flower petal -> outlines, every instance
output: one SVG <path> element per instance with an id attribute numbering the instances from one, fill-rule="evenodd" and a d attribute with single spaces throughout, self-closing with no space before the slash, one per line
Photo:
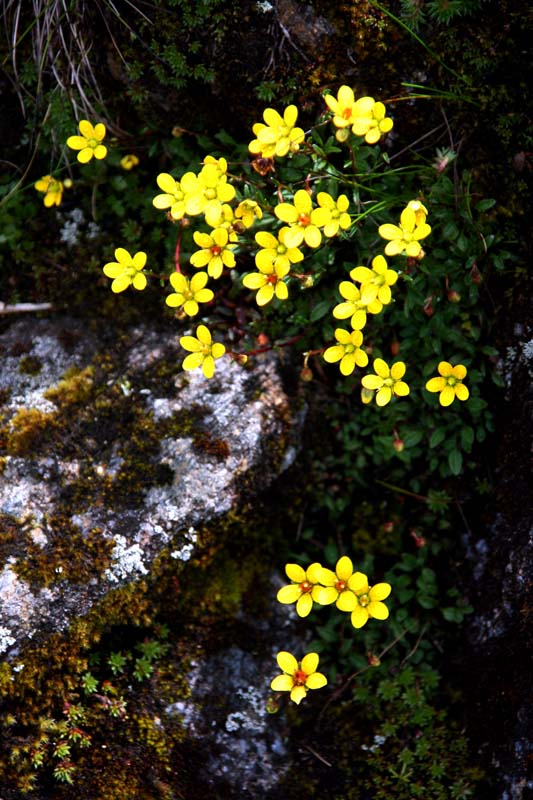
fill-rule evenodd
<path id="1" fill-rule="evenodd" d="M 275 677 L 272 681 L 270 685 L 271 689 L 275 691 L 291 691 L 293 687 L 293 678 L 289 675 L 283 674 Z"/>
<path id="2" fill-rule="evenodd" d="M 364 573 L 357 571 L 349 578 L 348 583 L 349 588 L 356 594 L 365 593 L 368 591 L 368 582 L 367 577 Z"/>
<path id="3" fill-rule="evenodd" d="M 292 676 L 294 672 L 298 669 L 298 663 L 295 657 L 290 653 L 286 651 L 280 651 L 277 655 L 276 659 L 279 666 L 282 671 Z"/>
<path id="4" fill-rule="evenodd" d="M 306 681 L 305 686 L 310 689 L 318 689 L 323 687 L 327 684 L 327 680 L 326 676 L 319 672 L 315 672 L 310 675 Z"/>
<path id="5" fill-rule="evenodd" d="M 352 562 L 350 558 L 346 556 L 342 556 L 337 562 L 335 571 L 339 579 L 343 581 L 347 581 L 353 572 L 353 566 Z"/>
<path id="6" fill-rule="evenodd" d="M 285 571 L 290 580 L 300 583 L 306 579 L 306 572 L 300 565 L 292 563 L 287 563 L 285 566 Z"/>
<path id="7" fill-rule="evenodd" d="M 303 686 L 295 686 L 292 690 L 290 695 L 290 699 L 298 705 L 305 697 L 307 693 L 307 689 Z"/>
<path id="8" fill-rule="evenodd" d="M 356 597 L 354 593 L 348 590 L 347 590 L 340 593 L 337 599 L 336 603 L 336 607 L 340 610 L 346 612 L 351 612 L 355 609 L 357 605 L 357 601 Z"/>
<path id="9" fill-rule="evenodd" d="M 371 602 L 367 607 L 368 614 L 373 618 L 383 620 L 389 618 L 389 611 L 387 607 L 384 603 L 380 602 Z"/>
<path id="10" fill-rule="evenodd" d="M 386 599 L 390 595 L 391 591 L 391 585 L 383 582 L 375 585 L 370 589 L 369 594 L 371 601 L 380 601 Z"/>
<path id="11" fill-rule="evenodd" d="M 310 592 L 302 593 L 296 603 L 296 609 L 298 616 L 303 617 L 308 616 L 312 608 L 313 604 L 313 600 Z"/>
<path id="12" fill-rule="evenodd" d="M 308 676 L 315 672 L 318 666 L 319 661 L 319 657 L 317 653 L 311 652 L 304 656 L 301 662 L 301 668 Z"/>
<path id="13" fill-rule="evenodd" d="M 278 591 L 277 595 L 277 599 L 279 603 L 286 604 L 291 604 L 296 602 L 300 597 L 302 593 L 298 584 L 291 584 L 283 587 Z"/>
<path id="14" fill-rule="evenodd" d="M 351 615 L 351 622 L 354 627 L 358 629 L 364 626 L 368 620 L 369 615 L 367 609 L 360 606 L 357 606 L 354 610 Z"/>

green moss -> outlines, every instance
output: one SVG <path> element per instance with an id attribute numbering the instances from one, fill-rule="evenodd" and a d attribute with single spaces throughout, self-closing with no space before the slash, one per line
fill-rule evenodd
<path id="1" fill-rule="evenodd" d="M 91 365 L 81 369 L 73 367 L 66 371 L 62 379 L 54 386 L 44 392 L 44 397 L 54 403 L 61 408 L 69 407 L 73 405 L 86 403 L 90 398 L 93 385 L 95 371 L 95 367 Z"/>
<path id="2" fill-rule="evenodd" d="M 69 518 L 62 516 L 52 516 L 44 521 L 41 526 L 47 541 L 45 545 L 35 542 L 27 532 L 24 544 L 24 557 L 17 560 L 12 567 L 20 578 L 38 587 L 57 584 L 65 580 L 83 585 L 104 572 L 110 565 L 114 541 L 103 536 L 101 529 L 95 528 L 84 535 L 77 526 L 72 523 Z"/>
<path id="3" fill-rule="evenodd" d="M 30 453 L 34 454 L 44 441 L 49 441 L 56 424 L 56 418 L 55 414 L 46 413 L 34 408 L 20 409 L 12 418 L 7 426 L 0 433 L 0 446 L 4 447 L 9 455 L 24 456 Z"/>

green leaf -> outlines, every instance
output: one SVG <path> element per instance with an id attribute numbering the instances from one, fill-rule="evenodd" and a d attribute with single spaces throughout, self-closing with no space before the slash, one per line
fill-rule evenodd
<path id="1" fill-rule="evenodd" d="M 439 445 L 444 440 L 446 436 L 446 432 L 444 428 L 437 428 L 432 434 L 429 441 L 429 448 L 433 448 Z"/>
<path id="2" fill-rule="evenodd" d="M 448 463 L 452 474 L 456 476 L 460 474 L 462 468 L 463 460 L 462 454 L 457 450 L 452 450 L 448 456 Z"/>
<path id="3" fill-rule="evenodd" d="M 484 212 L 490 209 L 496 204 L 496 200 L 487 198 L 477 203 L 475 207 L 478 212 Z"/>
<path id="4" fill-rule="evenodd" d="M 323 300 L 315 304 L 312 308 L 310 314 L 310 321 L 314 322 L 322 318 L 331 311 L 331 300 Z"/>

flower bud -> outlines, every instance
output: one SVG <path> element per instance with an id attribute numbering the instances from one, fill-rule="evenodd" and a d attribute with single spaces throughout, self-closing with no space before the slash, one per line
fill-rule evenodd
<path id="1" fill-rule="evenodd" d="M 461 299 L 461 295 L 455 290 L 449 290 L 447 294 L 447 297 L 450 303 L 459 303 Z"/>
<path id="2" fill-rule="evenodd" d="M 422 536 L 418 536 L 418 535 L 415 529 L 411 529 L 410 532 L 411 537 L 414 539 L 415 546 L 418 548 L 422 548 L 423 547 L 427 544 L 426 539 Z"/>
<path id="3" fill-rule="evenodd" d="M 245 365 L 248 361 L 248 356 L 245 354 L 237 354 L 235 358 L 235 359 L 239 365 Z"/>
<path id="4" fill-rule="evenodd" d="M 258 334 L 257 339 L 257 344 L 262 347 L 267 346 L 269 343 L 269 339 L 267 335 L 262 332 Z"/>
<path id="5" fill-rule="evenodd" d="M 400 343 L 396 340 L 391 343 L 390 347 L 390 351 L 392 356 L 396 356 L 399 354 L 400 350 Z"/>
<path id="6" fill-rule="evenodd" d="M 378 656 L 368 651 L 367 656 L 367 661 L 369 666 L 374 667 L 378 667 L 382 664 Z"/>
<path id="7" fill-rule="evenodd" d="M 312 381 L 314 376 L 312 370 L 308 367 L 303 367 L 300 373 L 300 376 L 301 380 L 308 382 Z"/>
<path id="8" fill-rule="evenodd" d="M 473 283 L 477 285 L 481 284 L 481 283 L 483 279 L 481 274 L 476 264 L 475 261 L 471 268 L 470 273 L 471 278 Z"/>
<path id="9" fill-rule="evenodd" d="M 394 529 L 394 522 L 392 521 L 388 521 L 383 523 L 383 529 L 385 533 L 392 533 Z"/>
<path id="10" fill-rule="evenodd" d="M 404 445 L 405 447 L 404 441 L 398 437 L 395 437 L 393 441 L 393 446 L 396 452 L 401 453 L 404 449 Z"/>

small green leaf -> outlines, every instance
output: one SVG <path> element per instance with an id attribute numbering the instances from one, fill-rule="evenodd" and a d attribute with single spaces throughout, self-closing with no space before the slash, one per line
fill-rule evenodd
<path id="1" fill-rule="evenodd" d="M 433 448 L 437 446 L 443 442 L 446 436 L 446 432 L 444 428 L 437 428 L 432 434 L 429 441 L 429 448 Z"/>
<path id="2" fill-rule="evenodd" d="M 311 310 L 310 315 L 310 321 L 314 322 L 322 318 L 331 311 L 331 300 L 323 300 L 316 303 Z"/>
<path id="3" fill-rule="evenodd" d="M 490 209 L 496 204 L 496 200 L 487 198 L 477 203 L 475 207 L 478 212 L 484 212 Z"/>
<path id="4" fill-rule="evenodd" d="M 460 474 L 462 468 L 463 460 L 462 454 L 457 450 L 452 450 L 448 456 L 448 463 L 452 474 L 456 476 Z"/>

